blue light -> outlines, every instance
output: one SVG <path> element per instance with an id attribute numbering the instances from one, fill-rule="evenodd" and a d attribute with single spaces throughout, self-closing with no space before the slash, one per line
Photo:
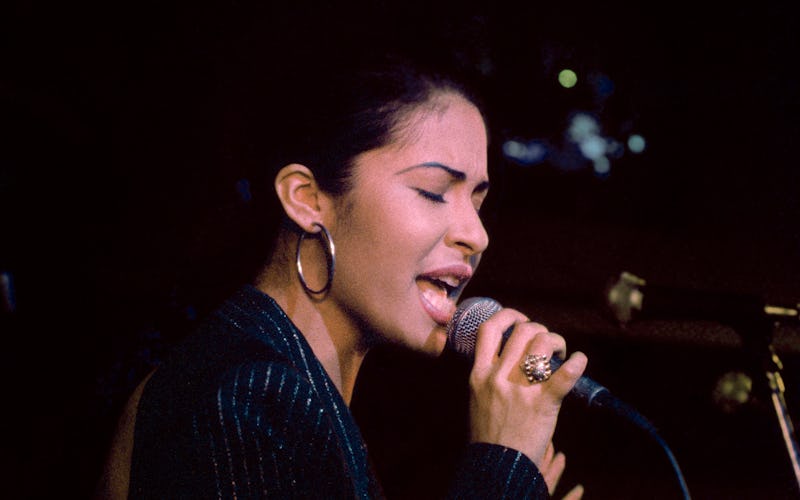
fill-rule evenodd
<path id="1" fill-rule="evenodd" d="M 632 153 L 638 154 L 643 152 L 646 147 L 646 141 L 642 136 L 637 134 L 632 134 L 629 138 L 627 142 L 628 148 Z"/>

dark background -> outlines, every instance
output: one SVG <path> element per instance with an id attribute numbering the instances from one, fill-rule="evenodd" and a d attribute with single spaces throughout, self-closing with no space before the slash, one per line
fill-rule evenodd
<path id="1" fill-rule="evenodd" d="M 603 308 L 603 287 L 625 269 L 653 283 L 710 290 L 752 293 L 774 303 L 800 303 L 800 176 L 793 145 L 798 132 L 798 19 L 790 6 L 771 2 L 714 8 L 695 3 L 643 4 L 604 2 L 563 4 L 504 1 L 486 5 L 378 2 L 373 18 L 332 7 L 297 11 L 282 23 L 270 9 L 258 9 L 266 30 L 324 25 L 344 33 L 367 24 L 419 47 L 451 44 L 485 73 L 492 140 L 492 191 L 485 218 L 493 242 L 467 294 L 492 296 L 542 321 L 591 358 L 588 373 L 649 416 L 674 451 L 695 498 L 796 498 L 798 493 L 773 412 L 763 394 L 733 408 L 717 402 L 713 394 L 722 375 L 743 372 L 762 380 L 752 361 L 756 348 L 742 341 L 743 332 L 712 321 L 651 320 L 619 326 Z M 12 497 L 90 496 L 119 408 L 136 383 L 228 288 L 241 271 L 230 267 L 238 240 L 230 234 L 228 206 L 244 199 L 240 173 L 226 169 L 213 72 L 206 64 L 248 8 L 248 3 L 83 2 L 69 4 L 20 2 L 4 5 L 0 20 L 0 267 L 13 279 L 15 310 L 3 312 L 5 402 L 3 444 L 10 463 L 5 483 Z M 388 492 L 402 498 L 421 484 L 436 493 L 436 478 L 448 470 L 463 431 L 462 368 L 390 351 L 375 351 L 363 369 L 381 384 L 362 383 L 354 405 Z M 662 453 L 649 439 L 617 420 L 566 405 L 555 443 L 569 454 L 565 486 L 583 482 L 589 498 L 677 498 L 676 482 Z M 639 155 L 626 150 L 611 159 L 611 172 L 600 177 L 564 135 L 575 112 L 594 115 L 604 137 L 624 144 L 631 132 L 644 135 L 648 147 Z M 777 327 L 773 344 L 783 360 L 790 414 L 800 412 L 800 331 L 796 323 Z M 547 160 L 533 165 L 518 164 L 501 155 L 504 140 L 538 140 L 550 146 Z M 567 90 L 557 85 L 557 72 L 566 66 L 578 72 L 578 86 Z"/>

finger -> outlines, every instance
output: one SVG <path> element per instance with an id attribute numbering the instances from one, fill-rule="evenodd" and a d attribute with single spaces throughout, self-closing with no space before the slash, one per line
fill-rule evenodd
<path id="1" fill-rule="evenodd" d="M 476 342 L 474 364 L 473 363 L 474 370 L 484 371 L 493 366 L 498 357 L 501 348 L 503 333 L 510 327 L 516 323 L 527 321 L 527 317 L 518 311 L 511 309 L 502 309 L 487 320 L 479 327 Z"/>
<path id="2" fill-rule="evenodd" d="M 541 334 L 547 334 L 547 328 L 537 323 L 526 322 L 518 324 L 515 327 L 501 354 L 501 364 L 498 368 L 498 376 L 502 379 L 507 379 L 514 368 L 519 366 L 520 361 L 526 353 L 538 351 L 531 351 L 530 347 L 535 337 Z"/>
<path id="3" fill-rule="evenodd" d="M 581 484 L 577 485 L 564 496 L 562 500 L 580 500 L 584 493 L 584 488 Z"/>
<path id="4" fill-rule="evenodd" d="M 566 458 L 564 454 L 559 452 L 560 453 L 555 453 L 550 461 L 545 460 L 543 463 L 547 464 L 547 469 L 543 472 L 543 476 L 548 487 L 550 494 L 553 495 L 566 466 Z M 552 448 L 552 444 L 551 446 L 548 448 Z"/>
<path id="5" fill-rule="evenodd" d="M 555 453 L 555 449 L 551 440 L 546 447 L 543 459 L 541 463 L 542 465 L 540 472 L 542 473 L 543 477 L 547 478 L 547 472 L 549 469 L 552 460 Z"/>
<path id="6" fill-rule="evenodd" d="M 541 331 L 535 334 L 535 335 L 526 348 L 519 352 L 515 352 L 513 360 L 509 360 L 508 364 L 504 364 L 498 369 L 498 373 L 508 377 L 508 380 L 525 385 L 530 385 L 530 383 L 538 383 L 539 381 L 527 380 L 527 373 L 524 365 L 529 358 L 523 354 L 539 356 L 547 359 L 551 358 L 554 351 L 560 352 L 566 350 L 566 341 L 559 335 L 551 332 Z M 519 370 L 513 370 L 515 366 Z"/>
<path id="7" fill-rule="evenodd" d="M 583 373 L 588 362 L 586 355 L 581 352 L 575 352 L 568 358 L 543 386 L 544 392 L 550 394 L 553 398 L 553 402 L 557 403 L 561 401 L 566 394 L 570 391 Z"/>
<path id="8" fill-rule="evenodd" d="M 545 452 L 543 464 L 549 464 L 552 460 L 555 453 L 555 449 L 552 442 L 553 441 L 549 442 Z"/>
<path id="9" fill-rule="evenodd" d="M 531 343 L 529 347 L 530 352 L 534 354 L 547 355 L 545 356 L 551 357 L 554 353 L 563 358 L 566 352 L 566 341 L 561 335 L 551 332 L 546 332 L 546 335 L 536 335 Z"/>

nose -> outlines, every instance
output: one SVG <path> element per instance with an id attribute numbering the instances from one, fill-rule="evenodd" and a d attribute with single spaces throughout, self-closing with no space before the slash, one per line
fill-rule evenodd
<path id="1" fill-rule="evenodd" d="M 466 203 L 459 207 L 453 216 L 450 228 L 447 237 L 447 243 L 451 246 L 457 247 L 468 257 L 480 254 L 488 248 L 489 238 L 482 221 L 479 216 L 478 211 L 473 207 L 472 203 Z"/>

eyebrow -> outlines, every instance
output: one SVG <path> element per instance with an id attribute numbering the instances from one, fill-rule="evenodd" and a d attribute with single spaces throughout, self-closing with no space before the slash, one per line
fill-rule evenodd
<path id="1" fill-rule="evenodd" d="M 436 162 L 425 162 L 420 164 L 410 166 L 396 173 L 396 175 L 400 175 L 412 170 L 419 168 L 438 168 L 446 172 L 457 181 L 465 181 L 467 177 L 465 173 L 443 164 Z M 481 192 L 489 190 L 489 181 L 485 180 L 478 184 L 475 189 L 476 192 Z"/>

